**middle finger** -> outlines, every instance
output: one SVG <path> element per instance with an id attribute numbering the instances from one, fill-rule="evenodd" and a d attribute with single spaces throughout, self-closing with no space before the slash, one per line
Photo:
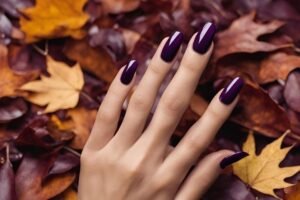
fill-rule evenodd
<path id="1" fill-rule="evenodd" d="M 179 68 L 173 79 L 171 81 L 161 98 L 156 111 L 147 129 L 141 138 L 140 142 L 143 147 L 145 143 L 152 144 L 155 146 L 164 148 L 168 143 L 170 138 L 189 103 L 197 85 L 200 77 L 205 68 L 213 49 L 212 42 L 216 29 L 213 23 L 206 23 L 201 30 L 192 37 L 190 41 Z"/>

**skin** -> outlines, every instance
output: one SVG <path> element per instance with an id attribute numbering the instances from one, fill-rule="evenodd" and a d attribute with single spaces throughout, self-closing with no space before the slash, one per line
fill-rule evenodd
<path id="1" fill-rule="evenodd" d="M 160 57 L 161 51 L 168 38 L 164 39 L 159 46 L 142 79 L 130 99 L 125 117 L 118 131 L 117 126 L 122 106 L 133 86 L 134 80 L 128 85 L 124 85 L 119 81 L 123 68 L 121 68 L 111 85 L 108 92 L 99 109 L 95 123 L 90 136 L 83 150 L 81 158 L 81 169 L 79 183 L 79 200 L 170 200 L 196 200 L 200 198 L 219 175 L 222 170 L 219 165 L 222 159 L 235 153 L 226 149 L 210 154 L 199 160 L 199 156 L 203 153 L 213 139 L 218 130 L 229 116 L 238 101 L 238 97 L 229 105 L 224 104 L 219 100 L 220 90 L 216 95 L 201 118 L 189 129 L 185 136 L 175 148 L 169 146 L 169 140 L 184 112 L 187 108 L 201 75 L 205 68 L 213 49 L 213 43 L 207 52 L 203 55 L 194 51 L 192 47 L 195 35 L 191 39 L 178 70 L 163 94 L 152 119 L 149 125 L 145 128 L 146 121 L 162 81 L 173 64 L 163 61 Z M 192 173 L 188 173 L 193 165 Z"/>

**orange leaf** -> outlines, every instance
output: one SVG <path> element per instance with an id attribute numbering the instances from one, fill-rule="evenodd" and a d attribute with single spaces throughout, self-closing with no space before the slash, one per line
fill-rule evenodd
<path id="1" fill-rule="evenodd" d="M 59 37 L 70 36 L 76 38 L 82 38 L 85 34 L 80 28 L 86 23 L 88 19 L 88 15 L 83 12 L 83 8 L 87 1 L 88 0 L 75 0 L 77 1 L 69 0 L 36 0 L 36 4 L 35 7 L 27 8 L 22 11 L 25 16 L 21 16 L 20 22 L 21 28 L 26 34 L 26 42 L 34 42 L 41 39 L 48 38 L 55 38 Z"/>

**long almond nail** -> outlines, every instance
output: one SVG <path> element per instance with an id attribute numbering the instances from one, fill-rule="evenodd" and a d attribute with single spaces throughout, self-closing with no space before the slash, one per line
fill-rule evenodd
<path id="1" fill-rule="evenodd" d="M 138 64 L 136 60 L 131 60 L 125 67 L 123 71 L 120 79 L 123 84 L 128 85 L 130 83 L 133 78 L 137 68 Z"/>
<path id="2" fill-rule="evenodd" d="M 249 154 L 245 152 L 241 152 L 243 151 L 239 152 L 238 152 L 234 154 L 223 159 L 220 163 L 220 167 L 223 169 L 232 164 L 248 156 Z"/>

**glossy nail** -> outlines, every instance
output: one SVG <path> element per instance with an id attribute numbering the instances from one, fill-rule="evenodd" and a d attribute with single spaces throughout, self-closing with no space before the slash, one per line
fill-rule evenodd
<path id="1" fill-rule="evenodd" d="M 238 152 L 234 154 L 223 159 L 220 163 L 220 167 L 223 169 L 232 164 L 248 156 L 249 154 L 245 152 L 241 152 L 243 151 L 239 152 Z"/>
<path id="2" fill-rule="evenodd" d="M 220 101 L 227 105 L 233 102 L 237 95 L 238 95 L 244 84 L 243 78 L 237 77 L 231 81 L 223 90 L 220 96 Z"/>
<path id="3" fill-rule="evenodd" d="M 168 62 L 171 62 L 175 57 L 178 51 L 179 50 L 184 38 L 182 33 L 178 31 L 177 31 L 171 35 L 165 44 L 161 53 L 161 57 L 164 61 Z"/>
<path id="4" fill-rule="evenodd" d="M 193 45 L 193 49 L 197 52 L 201 54 L 205 54 L 208 50 L 213 40 L 214 36 L 216 32 L 216 27 L 213 23 L 209 22 L 207 22 L 198 32 L 196 35 Z"/>
<path id="5" fill-rule="evenodd" d="M 130 83 L 133 78 L 137 68 L 138 64 L 136 60 L 131 60 L 125 67 L 123 71 L 120 79 L 123 84 L 128 85 Z"/>

